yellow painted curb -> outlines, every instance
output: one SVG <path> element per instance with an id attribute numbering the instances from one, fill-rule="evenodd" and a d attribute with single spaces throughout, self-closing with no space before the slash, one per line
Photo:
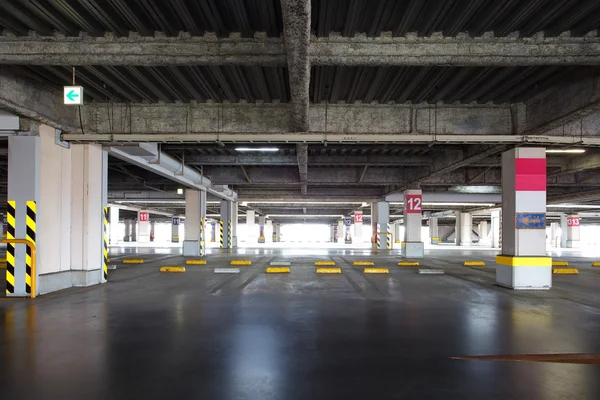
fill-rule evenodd
<path id="1" fill-rule="evenodd" d="M 433 237 L 430 239 L 434 240 L 439 241 L 439 237 Z"/>
<path id="2" fill-rule="evenodd" d="M 485 266 L 485 262 L 483 261 L 465 261 L 463 265 L 466 266 Z"/>
<path id="3" fill-rule="evenodd" d="M 569 265 L 568 261 L 552 261 L 552 266 L 554 267 L 567 266 Z"/>
<path id="4" fill-rule="evenodd" d="M 498 264 L 510 266 L 515 267 L 520 266 L 543 267 L 547 267 L 551 266 L 552 262 L 551 257 L 531 257 L 511 256 L 507 256 L 498 255 L 496 258 L 496 263 Z"/>
<path id="5" fill-rule="evenodd" d="M 553 270 L 553 274 L 560 274 L 571 275 L 575 275 L 579 274 L 579 273 L 578 269 L 574 268 L 554 268 Z"/>
<path id="6" fill-rule="evenodd" d="M 389 274 L 389 269 L 387 268 L 364 268 L 364 274 Z"/>
<path id="7" fill-rule="evenodd" d="M 265 272 L 268 273 L 290 273 L 290 268 L 288 267 L 267 267 Z"/>
<path id="8" fill-rule="evenodd" d="M 420 262 L 418 261 L 400 261 L 399 263 L 398 261 L 398 266 L 419 266 L 420 264 Z"/>
<path id="9" fill-rule="evenodd" d="M 144 260 L 142 259 L 124 259 L 123 258 L 122 263 L 127 264 L 140 264 L 144 263 Z"/>
<path id="10" fill-rule="evenodd" d="M 376 264 L 372 261 L 354 261 L 353 265 L 356 266 L 372 266 Z"/>
<path id="11" fill-rule="evenodd" d="M 600 267 L 600 262 L 593 262 L 592 265 L 594 267 Z"/>
<path id="12" fill-rule="evenodd" d="M 186 260 L 185 264 L 186 263 L 188 265 L 206 265 L 207 263 L 207 261 L 203 259 L 193 259 L 191 260 Z"/>
<path id="13" fill-rule="evenodd" d="M 337 267 L 335 268 L 317 268 L 316 271 L 317 274 L 341 274 L 341 268 Z"/>
<path id="14" fill-rule="evenodd" d="M 160 268 L 160 272 L 177 272 L 175 273 L 185 272 L 185 267 L 177 266 L 161 266 Z"/>
<path id="15" fill-rule="evenodd" d="M 334 266 L 336 265 L 335 261 L 316 261 L 314 265 L 317 266 Z"/>
<path id="16" fill-rule="evenodd" d="M 251 265 L 251 261 L 247 260 L 232 260 L 230 263 L 230 265 Z"/>

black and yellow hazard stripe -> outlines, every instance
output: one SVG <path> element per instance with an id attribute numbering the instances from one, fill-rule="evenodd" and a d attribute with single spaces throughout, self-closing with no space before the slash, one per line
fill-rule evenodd
<path id="1" fill-rule="evenodd" d="M 15 245 L 9 243 L 7 246 L 6 260 L 7 258 L 6 279 L 6 294 L 11 295 L 15 293 Z M 15 221 L 16 209 L 16 201 L 10 199 L 7 203 L 7 232 L 6 239 L 15 239 L 15 227 L 16 219 Z"/>
<path id="2" fill-rule="evenodd" d="M 232 247 L 232 221 L 230 220 L 228 220 L 228 237 L 227 248 L 231 249 Z"/>
<path id="3" fill-rule="evenodd" d="M 200 255 L 202 256 L 204 255 L 205 239 L 205 220 L 204 218 L 200 218 Z"/>
<path id="4" fill-rule="evenodd" d="M 224 221 L 222 220 L 219 221 L 220 231 L 220 248 L 223 248 L 224 246 Z"/>
<path id="5" fill-rule="evenodd" d="M 392 238 L 391 234 L 386 234 L 386 249 L 391 249 L 391 242 Z M 387 232 L 390 232 L 390 224 L 387 224 Z"/>
<path id="6" fill-rule="evenodd" d="M 103 281 L 107 281 L 108 273 L 108 222 L 109 214 L 108 207 L 105 206 L 103 209 Z"/>
<path id="7" fill-rule="evenodd" d="M 36 245 L 36 219 L 37 207 L 35 201 L 26 201 L 26 233 L 25 238 L 31 242 L 35 248 Z M 25 281 L 26 293 L 31 294 L 32 276 L 32 258 L 31 247 L 27 245 L 26 250 L 26 268 Z"/>

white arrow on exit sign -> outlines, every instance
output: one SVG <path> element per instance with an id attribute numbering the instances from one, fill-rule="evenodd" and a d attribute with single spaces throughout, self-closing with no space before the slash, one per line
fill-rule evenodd
<path id="1" fill-rule="evenodd" d="M 63 93 L 63 101 L 65 105 L 83 105 L 83 86 L 65 86 Z"/>

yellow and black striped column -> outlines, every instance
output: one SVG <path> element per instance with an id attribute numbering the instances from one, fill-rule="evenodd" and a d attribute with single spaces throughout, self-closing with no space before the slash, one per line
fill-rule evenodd
<path id="1" fill-rule="evenodd" d="M 220 244 L 220 248 L 223 248 L 224 246 L 224 221 L 221 219 L 219 222 L 219 227 L 220 231 L 219 232 Z"/>
<path id="2" fill-rule="evenodd" d="M 15 294 L 15 244 L 7 244 L 7 250 L 6 257 L 7 261 L 6 276 L 6 294 L 7 296 Z M 15 229 L 16 201 L 10 199 L 7 203 L 7 239 L 15 239 Z"/>
<path id="3" fill-rule="evenodd" d="M 390 225 L 388 222 L 386 232 L 388 232 L 388 234 L 386 234 L 386 249 L 390 250 L 392 245 L 391 240 L 392 240 L 392 236 L 390 233 Z"/>
<path id="4" fill-rule="evenodd" d="M 204 256 L 205 254 L 205 220 L 204 218 L 200 218 L 200 235 L 199 239 L 200 243 L 200 256 Z"/>
<path id="5" fill-rule="evenodd" d="M 377 227 L 377 232 L 376 238 L 377 244 L 377 249 L 381 249 L 381 235 L 377 233 L 380 232 L 381 230 L 380 224 L 378 222 Z"/>
<path id="6" fill-rule="evenodd" d="M 35 201 L 26 201 L 26 233 L 25 238 L 33 243 L 34 247 L 36 244 L 36 220 L 37 206 Z M 31 294 L 32 276 L 32 251 L 30 246 L 26 246 L 26 263 L 25 285 L 27 294 Z"/>
<path id="7" fill-rule="evenodd" d="M 108 272 L 108 222 L 109 214 L 108 207 L 105 206 L 103 210 L 103 282 L 107 282 Z"/>
<path id="8" fill-rule="evenodd" d="M 228 234 L 227 247 L 228 249 L 232 249 L 232 221 L 230 220 L 228 220 Z"/>

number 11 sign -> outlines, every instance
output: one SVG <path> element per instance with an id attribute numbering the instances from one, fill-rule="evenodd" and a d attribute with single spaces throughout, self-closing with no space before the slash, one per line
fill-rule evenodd
<path id="1" fill-rule="evenodd" d="M 405 196 L 405 207 L 406 213 L 414 213 L 418 214 L 422 213 L 422 195 L 418 194 L 408 194 L 406 195 Z"/>

